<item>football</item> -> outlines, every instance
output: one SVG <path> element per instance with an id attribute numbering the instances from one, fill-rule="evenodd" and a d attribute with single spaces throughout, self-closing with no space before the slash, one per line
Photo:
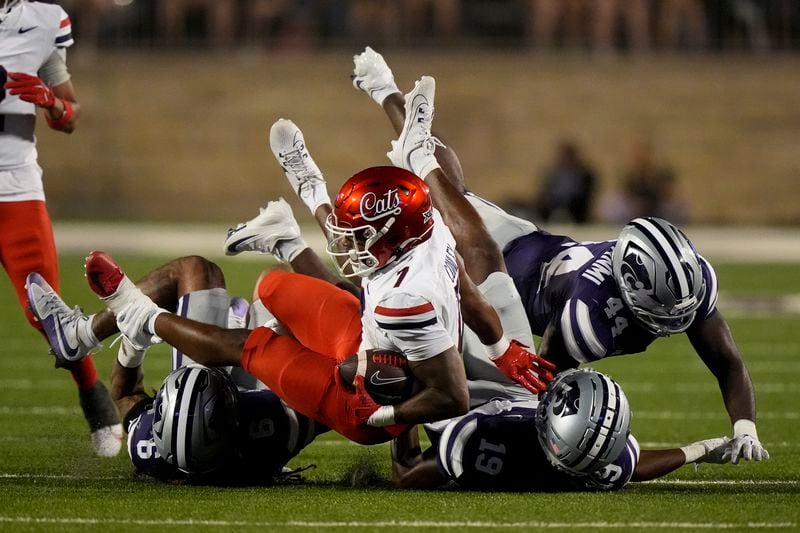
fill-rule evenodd
<path id="1" fill-rule="evenodd" d="M 361 354 L 354 354 L 339 364 L 338 370 L 344 382 L 352 384 L 358 371 L 359 357 L 363 357 L 364 371 L 364 383 L 367 391 L 376 403 L 383 405 L 393 405 L 401 402 L 412 396 L 414 385 L 414 378 L 408 366 L 408 361 L 402 353 L 384 350 L 368 350 Z"/>

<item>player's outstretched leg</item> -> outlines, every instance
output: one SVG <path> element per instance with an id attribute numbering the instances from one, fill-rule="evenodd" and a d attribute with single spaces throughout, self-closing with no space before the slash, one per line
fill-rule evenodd
<path id="1" fill-rule="evenodd" d="M 392 150 L 387 154 L 394 164 L 410 170 L 423 178 L 430 188 L 433 201 L 456 240 L 458 252 L 462 255 L 467 273 L 490 303 L 497 311 L 506 334 L 528 346 L 533 347 L 533 338 L 521 300 L 512 280 L 507 274 L 501 250 L 492 239 L 480 215 L 442 170 L 436 150 L 443 145 L 432 135 L 431 128 L 434 115 L 435 81 L 429 77 L 422 77 L 405 97 L 405 122 L 397 140 L 392 142 Z"/>
<path id="2" fill-rule="evenodd" d="M 39 322 L 51 346 L 51 350 L 56 360 L 56 366 L 72 369 L 87 362 L 91 362 L 91 358 L 83 359 L 100 343 L 92 332 L 89 318 L 81 312 L 79 308 L 70 309 L 45 279 L 34 271 L 28 275 L 26 281 L 26 289 L 31 310 Z M 99 457 L 115 457 L 121 449 L 122 429 L 116 409 L 105 385 L 99 380 L 94 380 L 94 385 L 79 389 L 79 401 L 82 411 L 90 429 L 90 437 L 93 449 Z M 93 374 L 93 365 L 89 365 Z"/>
<path id="3" fill-rule="evenodd" d="M 147 296 L 127 277 L 119 266 L 111 257 L 104 253 L 95 251 L 88 256 L 86 262 L 86 277 L 90 287 L 103 301 L 108 308 L 116 317 L 118 327 L 128 340 L 132 346 L 138 350 L 146 350 L 150 345 L 162 342 L 155 333 L 152 323 L 157 315 L 168 311 L 160 308 Z M 123 325 L 130 326 L 125 329 Z"/>
<path id="4" fill-rule="evenodd" d="M 400 134 L 406 122 L 405 99 L 395 83 L 392 72 L 382 55 L 368 47 L 361 53 L 354 56 L 354 70 L 351 76 L 354 86 L 369 95 L 376 103 L 382 107 L 394 129 L 396 134 Z M 465 193 L 463 169 L 456 153 L 452 148 L 440 142 L 436 147 L 435 155 L 445 175 L 459 193 Z M 434 131 L 433 135 L 437 138 L 443 140 L 439 132 Z"/>
<path id="5" fill-rule="evenodd" d="M 162 340 L 192 357 L 196 362 L 209 366 L 238 366 L 242 348 L 249 332 L 241 329 L 232 330 L 179 317 L 158 306 L 129 279 L 114 259 L 102 252 L 92 252 L 86 261 L 86 274 L 90 287 L 101 299 L 115 316 L 119 330 L 135 348 L 143 349 Z"/>
<path id="6" fill-rule="evenodd" d="M 404 126 L 397 139 L 391 142 L 392 150 L 386 154 L 394 165 L 410 171 L 426 181 L 429 174 L 440 167 L 434 154 L 437 144 L 441 144 L 431 133 L 431 127 L 434 114 L 434 101 L 436 85 L 434 78 L 428 76 L 424 76 L 415 83 L 415 88 L 405 96 L 405 119 Z"/>
<path id="7" fill-rule="evenodd" d="M 89 318 L 81 312 L 79 308 L 70 309 L 56 292 L 39 273 L 33 272 L 27 275 L 26 288 L 31 311 L 42 326 L 56 360 L 56 367 L 63 367 L 80 360 L 99 345 L 99 341 L 93 334 Z"/>
<path id="8" fill-rule="evenodd" d="M 229 229 L 224 245 L 225 255 L 235 255 L 247 251 L 252 251 L 263 254 L 270 254 L 288 264 L 301 252 L 308 247 L 305 241 L 301 236 L 301 231 L 294 217 L 291 206 L 281 197 L 278 201 L 270 201 L 265 208 L 261 208 L 259 215 L 247 222 L 241 223 L 234 228 Z"/>
<path id="9" fill-rule="evenodd" d="M 275 157 L 282 168 L 292 188 L 313 214 L 325 232 L 325 220 L 330 210 L 331 201 L 326 187 L 326 183 L 322 173 L 308 151 L 303 134 L 300 130 L 291 120 L 280 119 L 272 125 L 270 132 L 270 147 Z"/>

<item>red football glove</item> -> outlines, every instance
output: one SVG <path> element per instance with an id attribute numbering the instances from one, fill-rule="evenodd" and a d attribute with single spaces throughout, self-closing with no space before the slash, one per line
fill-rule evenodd
<path id="1" fill-rule="evenodd" d="M 553 363 L 539 356 L 528 351 L 525 346 L 513 339 L 507 350 L 493 361 L 500 370 L 508 377 L 524 387 L 534 394 L 538 394 L 546 389 L 548 383 L 554 379 L 551 372 L 557 368 Z"/>
<path id="2" fill-rule="evenodd" d="M 343 381 L 338 370 L 335 374 L 335 380 L 340 387 L 346 390 L 351 389 L 355 386 L 355 391 L 344 395 L 345 401 L 345 406 L 351 422 L 356 426 L 366 425 L 369 417 L 379 409 L 380 405 L 375 402 L 366 390 L 364 383 L 364 377 L 360 375 L 355 375 L 353 386 L 347 384 Z"/>
<path id="3" fill-rule="evenodd" d="M 8 77 L 10 81 L 6 81 L 5 88 L 13 95 L 17 95 L 21 100 L 32 103 L 40 107 L 48 109 L 55 105 L 55 96 L 51 88 L 48 86 L 38 77 L 19 72 L 8 72 Z"/>

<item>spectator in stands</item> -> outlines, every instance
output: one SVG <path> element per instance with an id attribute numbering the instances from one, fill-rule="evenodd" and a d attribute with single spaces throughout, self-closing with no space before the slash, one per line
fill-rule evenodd
<path id="1" fill-rule="evenodd" d="M 421 37 L 433 36 L 433 42 L 450 43 L 454 42 L 461 28 L 461 0 L 400 0 L 402 18 L 403 36 L 412 43 Z"/>
<path id="2" fill-rule="evenodd" d="M 546 170 L 541 189 L 534 203 L 534 212 L 537 219 L 546 222 L 553 218 L 562 221 L 566 220 L 578 223 L 584 223 L 588 221 L 597 180 L 593 171 L 583 159 L 576 144 L 570 140 L 563 140 L 559 146 L 552 165 Z"/>
<path id="3" fill-rule="evenodd" d="M 372 0 L 351 0 L 350 7 L 352 36 L 356 41 L 370 43 L 377 46 L 394 45 L 398 43 L 399 33 L 400 7 L 397 1 L 393 0 L 376 1 Z"/>
<path id="4" fill-rule="evenodd" d="M 617 33 L 617 24 L 621 19 L 629 48 L 634 51 L 641 52 L 647 51 L 650 47 L 650 0 L 595 0 L 591 3 L 594 9 L 592 14 L 594 43 L 592 48 L 601 53 L 613 52 Z"/>
<path id="5" fill-rule="evenodd" d="M 205 12 L 206 30 L 210 44 L 218 46 L 230 46 L 234 41 L 237 11 L 237 3 L 232 1 L 208 0 L 167 0 L 157 2 L 157 17 L 160 39 L 168 44 L 185 44 L 189 36 L 187 19 L 192 11 L 201 10 Z"/>
<path id="6" fill-rule="evenodd" d="M 630 158 L 629 167 L 624 174 L 620 192 L 612 196 L 603 208 L 603 218 L 610 222 L 623 223 L 634 218 L 652 216 L 668 219 L 678 224 L 686 223 L 688 216 L 687 204 L 680 198 L 674 173 L 669 166 L 658 162 L 652 142 L 644 136 L 639 136 L 633 141 Z"/>
<path id="7" fill-rule="evenodd" d="M 243 5 L 244 11 L 243 16 L 245 27 L 246 42 L 251 45 L 260 44 L 269 44 L 280 48 L 307 49 L 314 44 L 315 36 L 314 9 L 316 3 L 311 1 L 283 0 L 245 0 Z"/>
<path id="8" fill-rule="evenodd" d="M 588 45 L 585 38 L 588 33 L 587 27 L 590 3 L 586 0 L 527 0 L 527 15 L 525 32 L 527 43 L 541 49 L 554 47 L 557 40 L 557 33 L 561 34 L 564 47 L 570 48 Z"/>
<path id="9" fill-rule="evenodd" d="M 702 0 L 660 0 L 657 19 L 659 40 L 662 47 L 674 49 L 684 46 L 694 50 L 701 50 L 707 47 L 707 25 L 706 16 Z"/>

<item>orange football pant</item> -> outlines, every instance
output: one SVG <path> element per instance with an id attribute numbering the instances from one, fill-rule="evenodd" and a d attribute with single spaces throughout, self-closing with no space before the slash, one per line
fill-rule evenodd
<path id="1" fill-rule="evenodd" d="M 258 287 L 258 297 L 268 310 L 291 331 L 294 338 L 277 334 L 270 328 L 258 327 L 248 336 L 241 358 L 242 367 L 264 383 L 293 409 L 323 424 L 349 439 L 360 444 L 375 444 L 389 441 L 405 429 L 402 425 L 379 428 L 356 424 L 348 414 L 345 398 L 354 394 L 338 384 L 335 378 L 338 363 L 357 352 L 361 337 L 360 303 L 353 295 L 324 281 L 299 274 L 276 270 L 264 276 Z"/>
<path id="2" fill-rule="evenodd" d="M 42 327 L 30 312 L 25 285 L 26 276 L 31 272 L 38 272 L 57 291 L 59 290 L 57 253 L 50 219 L 44 202 L 37 200 L 16 202 L 0 202 L 0 260 L 11 281 L 28 322 L 44 335 Z M 97 381 L 96 369 L 92 359 L 89 355 L 70 369 L 76 382 L 81 389 L 91 388 Z"/>

